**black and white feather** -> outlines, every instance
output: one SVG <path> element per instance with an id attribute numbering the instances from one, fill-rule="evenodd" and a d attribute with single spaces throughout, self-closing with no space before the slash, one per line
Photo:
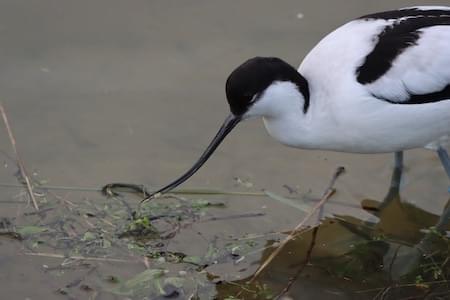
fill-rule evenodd
<path id="1" fill-rule="evenodd" d="M 298 70 L 308 81 L 311 97 L 309 128 L 315 128 L 318 135 L 308 142 L 297 141 L 293 144 L 302 147 L 358 152 L 385 152 L 431 145 L 438 140 L 447 139 L 450 129 L 450 7 L 438 6 L 413 7 L 367 15 L 347 23 L 325 37 L 318 44 L 306 57 Z M 340 129 L 340 138 L 334 138 L 336 128 Z M 415 137 L 411 138 L 410 130 L 415 130 Z M 393 132 L 392 137 L 386 132 Z M 325 132 L 332 132 L 331 136 Z"/>
<path id="2" fill-rule="evenodd" d="M 375 22 L 380 19 L 386 23 L 381 31 L 374 40 L 373 50 L 366 56 L 363 64 L 357 68 L 357 79 L 360 83 L 369 84 L 368 88 L 372 91 L 374 95 L 392 102 L 415 104 L 450 99 L 450 9 L 439 7 L 441 8 L 410 8 L 389 13 L 369 15 L 361 18 L 367 22 Z"/>
<path id="3" fill-rule="evenodd" d="M 411 98 L 415 96 L 412 103 L 421 103 L 420 96 L 435 93 L 444 92 L 443 96 L 434 99 L 426 96 L 423 97 L 424 102 L 437 101 L 450 98 L 448 87 L 450 83 L 450 7 L 413 7 L 398 10 L 379 13 L 364 16 L 345 25 L 326 37 L 310 54 L 315 61 L 321 57 L 334 57 L 341 62 L 332 62 L 336 65 L 345 63 L 355 71 L 351 73 L 355 75 L 357 82 L 363 85 L 375 96 L 390 102 L 410 103 Z M 309 67 L 307 59 L 300 70 Z"/>

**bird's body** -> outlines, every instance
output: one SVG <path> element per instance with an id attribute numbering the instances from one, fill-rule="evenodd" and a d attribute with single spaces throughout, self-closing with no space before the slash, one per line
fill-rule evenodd
<path id="1" fill-rule="evenodd" d="M 421 147 L 435 147 L 447 141 L 450 130 L 450 89 L 443 98 L 429 99 L 430 95 L 450 88 L 450 7 L 418 7 L 396 12 L 375 14 L 354 20 L 340 27 L 320 41 L 305 58 L 298 71 L 308 81 L 310 97 L 308 111 L 303 113 L 297 99 L 277 101 L 277 105 L 287 105 L 293 111 L 277 118 L 263 116 L 267 130 L 274 138 L 287 145 L 302 148 L 331 150 L 347 152 L 369 153 L 392 152 Z M 369 77 L 374 68 L 382 69 L 383 64 L 391 64 L 387 69 L 369 79 L 358 78 L 358 69 L 367 63 L 372 70 L 365 70 Z M 391 51 L 403 47 L 395 57 L 389 57 L 385 49 L 375 49 L 384 42 Z M 375 64 L 370 65 L 366 58 L 377 50 L 380 56 Z M 402 44 L 403 39 L 416 34 L 413 40 L 406 45 Z M 411 98 L 418 99 L 419 103 L 407 103 Z M 388 30 L 392 30 L 391 35 L 382 36 Z M 425 18 L 430 19 L 435 22 L 424 22 Z M 431 16 L 422 16 L 420 12 L 427 13 Z"/>
<path id="2" fill-rule="evenodd" d="M 227 135 L 241 121 L 254 118 L 262 118 L 269 134 L 281 143 L 298 148 L 328 150 L 357 153 L 375 153 L 396 152 L 396 169 L 401 169 L 403 150 L 425 147 L 436 151 L 448 176 L 450 177 L 450 159 L 444 147 L 450 135 L 450 7 L 423 6 L 376 13 L 358 18 L 340 27 L 321 40 L 305 58 L 298 70 L 280 59 L 273 57 L 256 57 L 248 60 L 236 68 L 227 79 L 225 90 L 231 113 L 197 162 L 179 178 L 162 188 L 148 195 L 145 199 L 149 199 L 158 194 L 168 192 L 190 178 L 208 159 Z M 147 193 L 141 186 L 124 184 L 110 184 L 106 189 L 117 186 L 130 188 Z M 444 224 L 450 223 L 450 205 L 443 215 Z"/>

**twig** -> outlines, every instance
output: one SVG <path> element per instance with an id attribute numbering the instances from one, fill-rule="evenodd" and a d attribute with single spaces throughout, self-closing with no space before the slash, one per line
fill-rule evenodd
<path id="1" fill-rule="evenodd" d="M 23 164 L 16 147 L 16 141 L 11 130 L 5 110 L 1 102 L 0 104 L 0 111 L 2 115 L 3 120 L 5 124 L 6 129 L 8 133 L 9 137 L 14 153 L 16 157 L 16 161 L 22 176 L 25 180 L 28 192 L 33 204 L 33 205 L 36 210 L 39 210 L 39 207 L 35 198 L 34 195 L 30 180 L 26 172 Z"/>
<path id="2" fill-rule="evenodd" d="M 420 284 L 425 285 L 431 285 L 442 284 L 446 284 L 450 282 L 449 280 L 442 280 L 438 281 L 433 281 L 423 282 Z M 384 287 L 378 287 L 380 288 L 375 288 L 363 290 L 356 291 L 353 293 L 370 293 L 378 291 L 383 290 L 386 288 Z M 408 287 L 416 287 L 417 285 L 417 283 L 409 283 L 405 284 L 399 284 L 394 287 L 396 289 Z"/>
<path id="3" fill-rule="evenodd" d="M 375 296 L 373 299 L 374 300 L 380 299 L 381 300 L 385 299 L 386 296 L 392 288 L 392 286 L 387 286 L 389 287 L 386 287 L 376 295 Z"/>
<path id="4" fill-rule="evenodd" d="M 318 226 L 313 228 L 312 234 L 311 241 L 304 260 L 300 267 L 298 269 L 295 275 L 290 278 L 286 286 L 281 292 L 275 299 L 279 299 L 288 292 L 294 283 L 298 278 L 308 264 L 311 259 L 313 249 L 316 243 L 316 239 L 319 227 Z"/>
<path id="5" fill-rule="evenodd" d="M 233 196 L 238 196 L 259 197 L 268 196 L 262 192 L 238 192 L 199 188 L 197 189 L 178 189 L 172 190 L 169 194 L 195 195 L 210 195 Z M 85 187 L 67 186 L 43 185 L 39 185 L 34 188 L 46 190 L 62 190 L 77 191 L 96 192 L 100 192 L 103 190 L 100 188 Z M 4 187 L 19 188 L 23 186 L 21 185 L 5 183 L 0 183 L 0 187 Z M 127 191 L 122 191 L 122 193 L 128 193 Z M 130 191 L 129 193 L 134 193 L 136 192 Z"/>
<path id="6" fill-rule="evenodd" d="M 284 239 L 280 244 L 278 248 L 272 252 L 270 256 L 265 260 L 255 273 L 249 283 L 253 283 L 255 280 L 264 270 L 281 251 L 285 247 L 289 241 L 291 241 L 304 226 L 309 220 L 326 202 L 335 192 L 335 190 L 333 187 L 337 178 L 344 173 L 345 169 L 342 167 L 338 167 L 334 174 L 332 179 L 323 196 L 321 199 L 311 210 L 299 224 L 292 230 L 291 234 Z"/>
<path id="7" fill-rule="evenodd" d="M 393 267 L 396 259 L 397 259 L 399 250 L 402 246 L 403 245 L 398 245 L 391 260 L 389 267 L 389 279 L 392 286 L 394 282 L 394 280 L 392 274 Z"/>
<path id="8" fill-rule="evenodd" d="M 267 238 L 268 236 L 275 235 L 287 235 L 293 232 L 292 231 L 290 228 L 289 230 L 285 229 L 287 230 L 282 230 L 274 232 L 271 232 L 259 234 L 246 234 L 246 236 L 245 237 L 237 238 L 232 238 L 231 240 L 235 241 L 239 241 L 250 240 L 261 238 Z M 306 232 L 312 228 L 310 228 L 306 227 L 302 229 L 302 234 Z"/>
<path id="9" fill-rule="evenodd" d="M 256 217 L 265 216 L 266 214 L 262 212 L 251 212 L 249 213 L 245 213 L 233 215 L 225 216 L 218 216 L 210 217 L 202 220 L 201 219 L 199 223 L 201 223 L 213 221 L 220 221 L 236 219 L 245 218 L 249 218 Z"/>
<path id="10" fill-rule="evenodd" d="M 189 189 L 175 189 L 164 195 L 195 195 L 228 196 L 263 197 L 268 197 L 272 199 L 270 196 L 271 193 L 267 191 L 259 192 L 250 192 L 230 191 L 226 191 L 218 189 L 194 188 Z M 62 190 L 75 191 L 96 192 L 100 192 L 103 190 L 100 188 L 91 187 L 69 186 L 43 185 L 38 185 L 33 186 L 35 190 Z M 352 208 L 360 208 L 360 204 L 353 204 L 345 203 L 341 201 L 336 201 L 332 204 Z M 23 185 L 8 183 L 0 182 L 0 187 L 17 188 L 22 188 Z M 315 202 L 320 201 L 317 199 L 310 199 L 306 198 L 301 201 L 310 202 Z M 299 201 L 299 197 L 282 197 L 291 200 Z M 136 194 L 132 191 L 121 191 L 121 193 L 129 193 Z"/>
<path id="11" fill-rule="evenodd" d="M 36 189 L 47 190 L 60 190 L 77 191 L 98 192 L 102 190 L 99 188 L 79 187 L 63 186 L 43 185 L 39 185 L 35 187 Z M 19 188 L 23 187 L 23 185 L 14 184 L 6 183 L 0 183 L 1 188 L 2 187 Z"/>
<path id="12" fill-rule="evenodd" d="M 319 230 L 319 226 L 315 226 L 312 231 L 311 240 L 304 260 L 293 277 L 290 278 L 285 288 L 281 292 L 275 299 L 279 299 L 289 291 L 292 286 L 298 278 L 310 261 L 311 259 L 313 250 L 316 244 L 317 234 Z M 328 192 L 328 191 L 332 190 L 336 180 L 345 170 L 343 167 L 340 167 L 336 170 L 335 174 L 329 184 L 323 195 L 324 198 Z M 319 207 L 318 222 L 320 222 L 323 212 L 323 205 Z"/>
<path id="13" fill-rule="evenodd" d="M 66 256 L 61 254 L 45 253 L 40 253 L 28 252 L 23 254 L 30 256 L 37 256 L 51 258 L 69 259 L 76 260 L 100 261 L 107 262 L 124 262 L 122 263 L 130 262 L 129 260 L 110 258 L 95 257 L 75 256 Z"/>

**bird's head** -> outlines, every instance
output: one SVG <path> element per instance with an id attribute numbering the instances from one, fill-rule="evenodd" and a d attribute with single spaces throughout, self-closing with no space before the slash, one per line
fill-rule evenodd
<path id="1" fill-rule="evenodd" d="M 226 95 L 230 107 L 231 113 L 225 120 L 218 132 L 204 152 L 195 164 L 183 175 L 171 183 L 150 195 L 146 199 L 152 198 L 155 194 L 168 192 L 182 183 L 192 176 L 207 160 L 232 129 L 241 121 L 253 117 L 275 117 L 296 109 L 306 112 L 309 104 L 309 95 L 308 84 L 304 77 L 293 67 L 279 58 L 269 57 L 256 57 L 246 61 L 235 69 L 229 76 L 226 83 Z M 293 100 L 296 107 L 292 107 Z"/>
<path id="2" fill-rule="evenodd" d="M 234 70 L 229 76 L 226 83 L 226 94 L 230 109 L 233 115 L 238 116 L 244 119 L 257 116 L 268 117 L 275 117 L 285 109 L 291 110 L 294 108 L 286 101 L 295 98 L 299 101 L 295 102 L 303 111 L 307 110 L 309 103 L 309 91 L 306 79 L 293 67 L 279 58 L 271 57 L 256 57 L 246 61 Z"/>

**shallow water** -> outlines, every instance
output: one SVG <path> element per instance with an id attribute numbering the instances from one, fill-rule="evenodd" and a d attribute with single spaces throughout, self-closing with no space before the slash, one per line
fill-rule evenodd
<path id="1" fill-rule="evenodd" d="M 38 2 L 3 0 L 0 4 L 0 98 L 7 112 L 20 154 L 29 173 L 51 186 L 100 187 L 105 183 L 121 181 L 146 184 L 152 188 L 164 185 L 190 166 L 207 144 L 229 111 L 224 94 L 224 83 L 229 72 L 242 61 L 253 56 L 278 56 L 297 66 L 303 57 L 323 35 L 352 18 L 374 11 L 411 5 L 411 1 L 342 1 L 333 4 L 323 1 L 306 2 L 292 1 L 249 1 L 232 3 L 215 1 L 80 1 L 63 3 L 47 0 Z M 378 219 L 361 207 L 361 201 L 369 199 L 381 202 L 388 191 L 393 163 L 392 155 L 359 155 L 291 149 L 279 145 L 268 136 L 259 121 L 239 125 L 205 166 L 182 187 L 187 188 L 206 188 L 230 191 L 260 192 L 262 188 L 281 195 L 301 198 L 310 206 L 320 198 L 337 166 L 344 166 L 347 173 L 336 182 L 336 193 L 325 207 L 324 215 L 339 217 L 320 228 L 312 266 L 307 267 L 290 291 L 291 297 L 355 299 L 372 299 L 379 292 L 355 293 L 385 283 L 383 279 L 366 282 L 331 272 L 320 271 L 320 258 L 340 256 L 362 239 L 342 224 L 368 224 Z M 127 260 L 127 262 L 93 261 L 62 267 L 63 258 L 25 255 L 31 251 L 73 256 L 68 245 L 51 243 L 42 235 L 43 245 L 0 236 L 0 290 L 11 299 L 112 298 L 106 276 L 128 279 L 147 269 L 142 257 L 118 243 L 108 248 L 108 256 Z M 231 240 L 244 238 L 246 234 L 265 235 L 254 243 L 253 253 L 237 264 L 225 259 L 206 268 L 210 276 L 218 276 L 212 281 L 238 281 L 252 275 L 267 254 L 263 247 L 286 236 L 268 234 L 293 229 L 304 216 L 305 212 L 265 197 L 221 196 L 184 196 L 189 199 L 201 198 L 225 204 L 225 208 L 211 208 L 197 221 L 180 230 L 170 242 L 169 250 L 203 257 L 212 241 L 217 241 L 219 249 Z M 412 246 L 424 236 L 420 230 L 434 225 L 448 198 L 448 179 L 434 154 L 423 149 L 406 152 L 405 160 L 406 168 L 401 188 L 401 205 L 396 198 L 384 211 L 377 226 L 369 233 L 387 237 L 391 249 L 400 244 Z M 107 199 L 96 192 L 57 190 L 38 199 L 42 207 L 54 207 L 46 216 L 25 216 L 34 209 L 26 203 L 26 190 L 21 188 L 0 187 L 0 218 L 8 218 L 16 225 L 56 226 L 45 223 L 63 216 L 75 224 L 73 230 L 78 233 L 90 230 L 82 211 L 85 205 L 107 205 Z M 288 245 L 261 281 L 276 293 L 284 287 L 308 249 L 308 233 L 299 240 Z M 0 184 L 17 184 L 17 170 L 7 133 L 3 128 L 0 132 L 0 148 L 3 167 L 0 171 Z M 209 294 L 219 293 L 219 298 L 234 292 L 232 284 L 211 284 Z M 259 216 L 201 222 L 202 218 L 227 217 L 245 213 L 264 213 Z M 184 266 L 150 261 L 150 266 L 177 272 Z M 134 209 L 140 198 L 128 196 L 124 199 Z M 121 230 L 95 225 L 113 236 Z M 79 280 L 90 286 L 92 290 L 83 289 Z M 421 1 L 423 5 L 439 1 Z M 392 251 L 388 251 L 386 257 L 392 257 Z"/>

